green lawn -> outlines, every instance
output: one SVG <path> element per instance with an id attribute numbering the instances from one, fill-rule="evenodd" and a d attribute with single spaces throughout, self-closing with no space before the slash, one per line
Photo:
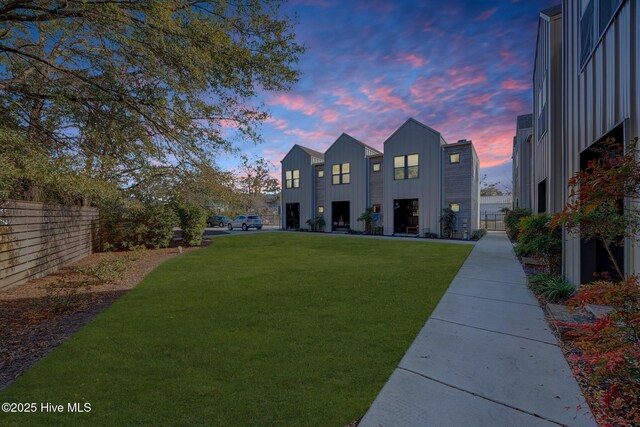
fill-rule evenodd
<path id="1" fill-rule="evenodd" d="M 342 426 L 364 414 L 439 300 L 472 247 L 467 245 L 286 233 L 249 234 L 216 239 L 210 247 L 169 260 L 147 276 L 144 281 L 3 392 L 0 402 L 49 402 L 65 405 L 69 402 L 90 402 L 93 408 L 89 414 L 0 414 L 0 425 L 79 425 L 305 425 Z"/>

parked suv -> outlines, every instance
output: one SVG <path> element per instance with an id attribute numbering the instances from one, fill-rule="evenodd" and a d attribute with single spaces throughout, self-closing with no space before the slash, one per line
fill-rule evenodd
<path id="1" fill-rule="evenodd" d="M 207 223 L 208 227 L 214 227 L 216 226 L 223 227 L 229 223 L 229 218 L 225 216 L 211 216 L 207 219 Z"/>
<path id="2" fill-rule="evenodd" d="M 228 230 L 233 230 L 235 227 L 240 228 L 245 231 L 251 228 L 256 228 L 257 230 L 261 230 L 263 225 L 262 220 L 259 216 L 255 215 L 240 215 L 229 221 L 228 226 Z"/>

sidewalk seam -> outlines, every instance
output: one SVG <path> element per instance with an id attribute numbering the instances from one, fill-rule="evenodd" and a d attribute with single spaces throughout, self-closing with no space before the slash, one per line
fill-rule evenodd
<path id="1" fill-rule="evenodd" d="M 506 282 L 492 279 L 481 279 L 474 277 L 459 274 L 454 278 L 460 277 L 468 279 L 479 280 L 495 283 L 506 284 L 520 286 L 525 286 L 526 288 L 526 283 L 524 283 Z"/>
<path id="2" fill-rule="evenodd" d="M 430 319 L 457 325 L 461 326 L 498 334 L 519 338 L 549 345 L 556 347 L 558 347 L 557 343 L 552 343 L 545 341 L 533 338 L 531 338 L 519 335 L 502 332 L 484 328 L 465 324 L 448 320 L 435 317 L 431 316 Z"/>
<path id="3" fill-rule="evenodd" d="M 480 296 L 461 293 L 449 290 L 448 293 L 456 295 L 475 298 L 489 300 L 493 301 L 509 303 L 525 305 L 536 307 L 540 306 L 537 304 L 513 301 L 506 300 Z"/>
<path id="4" fill-rule="evenodd" d="M 566 424 L 561 423 L 554 420 L 532 412 L 527 411 L 522 409 L 508 404 L 462 388 L 436 379 L 404 367 L 399 366 L 396 368 L 417 375 L 426 379 L 440 384 L 474 396 L 500 405 L 525 414 L 547 421 L 560 426 L 566 426 Z"/>

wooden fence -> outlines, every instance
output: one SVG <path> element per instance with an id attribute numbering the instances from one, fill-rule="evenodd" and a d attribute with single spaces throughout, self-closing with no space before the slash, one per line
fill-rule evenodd
<path id="1" fill-rule="evenodd" d="M 85 207 L 71 207 L 29 202 L 11 201 L 0 205 L 0 289 L 6 289 L 53 272 L 67 265 L 90 255 L 97 245 L 98 241 L 99 215 L 97 209 Z"/>

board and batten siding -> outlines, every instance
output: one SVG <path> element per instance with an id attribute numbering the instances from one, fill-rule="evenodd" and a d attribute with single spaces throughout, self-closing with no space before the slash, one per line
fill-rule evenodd
<path id="1" fill-rule="evenodd" d="M 98 244 L 99 214 L 97 208 L 59 206 L 32 202 L 10 201 L 0 205 L 0 289 L 7 289 L 21 284 L 25 282 L 54 272 L 63 267 L 90 255 Z"/>
<path id="2" fill-rule="evenodd" d="M 456 203 L 460 205 L 460 210 L 457 214 L 457 232 L 454 237 L 463 237 L 465 231 L 470 234 L 478 229 L 479 223 L 478 198 L 479 196 L 478 159 L 471 143 L 444 145 L 443 150 L 444 185 L 443 198 L 443 208 L 448 208 L 451 204 Z M 459 163 L 450 163 L 450 154 L 459 154 Z"/>
<path id="3" fill-rule="evenodd" d="M 370 197 L 369 206 L 380 205 L 381 209 L 384 201 L 383 196 L 384 196 L 383 183 L 383 156 L 376 156 L 374 157 L 370 157 L 369 174 L 369 181 Z M 376 162 L 380 164 L 380 169 L 377 173 L 373 171 L 373 166 Z"/>
<path id="4" fill-rule="evenodd" d="M 532 150 L 532 170 L 533 178 L 531 184 L 532 195 L 531 202 L 531 208 L 534 213 L 544 211 L 550 213 L 556 213 L 562 210 L 564 183 L 562 173 L 562 15 L 559 8 L 552 8 L 540 14 L 533 82 L 533 96 L 534 102 Z M 545 210 L 539 205 L 539 183 L 546 179 Z M 543 113 L 544 117 L 539 117 L 541 91 L 545 91 L 546 109 Z M 541 121 L 547 122 L 544 131 L 541 127 Z M 546 88 L 543 86 L 546 78 Z"/>
<path id="5" fill-rule="evenodd" d="M 319 164 L 315 166 L 315 193 L 316 197 L 315 204 L 315 216 L 320 215 L 319 211 L 319 207 L 321 206 L 325 207 L 325 177 L 318 177 L 318 172 L 322 170 L 325 175 L 327 171 L 324 171 L 324 164 Z M 326 217 L 324 213 L 322 215 L 326 221 Z"/>
<path id="6" fill-rule="evenodd" d="M 441 146 L 445 143 L 438 132 L 420 123 L 413 119 L 409 119 L 393 134 L 384 143 L 384 155 L 386 160 L 383 165 L 384 192 L 383 221 L 385 234 L 394 234 L 394 219 L 393 215 L 394 199 L 418 199 L 419 207 L 419 234 L 423 235 L 426 231 L 440 234 L 440 226 L 439 219 L 440 215 L 442 187 L 441 180 L 441 161 L 442 157 Z M 394 156 L 419 154 L 419 179 L 394 180 Z"/>
<path id="7" fill-rule="evenodd" d="M 532 157 L 531 146 L 533 142 L 528 139 L 533 134 L 533 129 L 531 125 L 532 115 L 517 116 L 516 134 L 514 138 L 513 159 L 513 192 L 514 198 L 513 202 L 515 208 L 522 208 L 531 209 L 532 205 L 531 200 L 533 193 L 532 188 L 531 155 Z"/>
<path id="8" fill-rule="evenodd" d="M 356 220 L 367 209 L 367 160 L 365 150 L 365 145 L 348 135 L 343 133 L 331 146 L 325 153 L 324 157 L 325 161 L 325 210 L 326 232 L 332 232 L 332 202 L 349 201 L 350 205 L 349 219 L 351 229 L 364 231 L 364 223 Z M 350 184 L 332 185 L 332 168 L 334 164 L 350 163 Z"/>
<path id="9" fill-rule="evenodd" d="M 282 228 L 286 230 L 286 205 L 289 203 L 300 203 L 300 227 L 304 227 L 307 220 L 315 217 L 314 197 L 315 171 L 310 154 L 308 153 L 298 145 L 294 145 L 281 162 L 282 196 L 282 208 L 281 212 Z M 291 170 L 300 170 L 300 180 L 298 188 L 286 188 L 286 183 L 285 172 Z"/>
<path id="10" fill-rule="evenodd" d="M 624 0 L 608 28 L 601 37 L 596 39 L 597 44 L 591 56 L 582 68 L 580 61 L 580 23 L 581 5 L 579 0 L 563 0 L 563 60 L 564 86 L 563 93 L 564 115 L 564 160 L 565 182 L 580 169 L 580 153 L 618 125 L 624 123 L 625 138 L 630 139 L 640 134 L 640 84 L 638 77 L 640 70 L 640 7 L 636 0 Z M 580 284 L 580 240 L 574 236 L 565 233 L 563 255 L 564 274 L 569 281 Z M 640 273 L 640 253 L 636 245 L 628 240 L 625 249 L 625 265 L 628 273 Z M 564 198 L 568 196 L 565 187 Z"/>

